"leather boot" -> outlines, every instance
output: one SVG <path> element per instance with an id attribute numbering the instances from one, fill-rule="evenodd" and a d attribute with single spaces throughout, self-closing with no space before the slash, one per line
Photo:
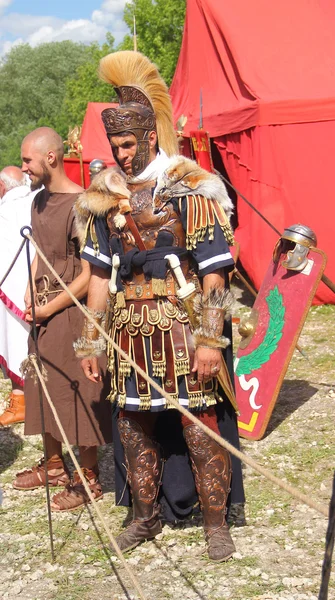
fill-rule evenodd
<path id="1" fill-rule="evenodd" d="M 17 394 L 11 393 L 9 397 L 9 404 L 5 411 L 0 417 L 0 426 L 7 426 L 15 424 L 24 422 L 25 416 L 25 402 L 23 394 Z"/>
<path id="2" fill-rule="evenodd" d="M 196 425 L 192 424 L 184 427 L 184 436 L 188 447 L 197 490 L 203 517 L 205 536 L 207 544 L 209 558 L 215 561 L 224 561 L 229 559 L 236 550 L 225 519 L 227 499 L 230 491 L 231 471 L 231 461 L 229 453 L 213 440 Z"/>
<path id="3" fill-rule="evenodd" d="M 159 517 L 159 507 L 157 500 L 161 476 L 161 464 L 158 446 L 143 430 L 137 422 L 129 418 L 118 418 L 118 425 L 120 436 L 125 452 L 128 480 L 131 489 L 133 505 L 133 519 L 124 532 L 116 538 L 117 544 L 122 552 L 132 549 L 144 541 L 152 539 L 162 531 L 162 526 Z"/>

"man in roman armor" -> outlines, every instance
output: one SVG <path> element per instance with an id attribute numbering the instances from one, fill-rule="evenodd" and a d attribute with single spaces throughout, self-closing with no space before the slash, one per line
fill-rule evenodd
<path id="1" fill-rule="evenodd" d="M 234 264 L 228 247 L 234 240 L 228 221 L 232 206 L 223 184 L 218 177 L 203 170 L 194 162 L 177 155 L 176 135 L 173 128 L 171 103 L 167 88 L 154 65 L 139 52 L 124 51 L 108 55 L 100 62 L 100 77 L 114 86 L 120 102 L 119 107 L 104 109 L 102 118 L 117 167 L 108 169 L 95 177 L 90 187 L 76 201 L 77 225 L 82 245 L 82 257 L 94 264 L 88 295 L 88 309 L 98 322 L 104 322 L 111 337 L 134 361 L 168 393 L 214 431 L 223 434 L 238 446 L 235 410 L 216 381 L 223 360 L 222 349 L 226 354 L 230 352 L 229 309 L 231 304 L 228 275 Z M 202 512 L 209 557 L 218 561 L 227 560 L 235 550 L 226 521 L 227 502 L 244 502 L 240 462 L 232 460 L 229 453 L 204 433 L 201 428 L 179 413 L 112 348 L 108 348 L 108 365 L 111 376 L 110 397 L 116 408 L 118 432 L 122 442 L 133 507 L 133 520 L 116 540 L 123 552 L 161 533 L 161 507 L 179 516 L 185 516 L 195 502 L 188 475 L 189 456 Z M 104 339 L 88 323 L 75 347 L 86 375 L 92 382 L 100 379 L 97 357 L 104 351 Z M 165 257 L 172 254 L 178 257 L 186 280 L 193 283 L 198 293 L 198 326 L 191 331 L 189 318 L 177 296 L 178 286 Z M 185 448 L 178 437 L 182 430 L 188 453 L 185 462 Z M 122 494 L 116 481 L 116 501 L 122 503 Z M 116 479 L 122 462 L 116 459 Z"/>

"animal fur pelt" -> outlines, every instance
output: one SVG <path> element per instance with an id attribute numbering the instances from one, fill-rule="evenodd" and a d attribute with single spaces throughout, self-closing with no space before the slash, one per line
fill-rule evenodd
<path id="1" fill-rule="evenodd" d="M 223 328 L 223 319 L 229 319 L 231 312 L 233 301 L 233 297 L 229 289 L 219 289 L 213 286 L 205 296 L 198 294 L 194 300 L 194 312 L 198 315 L 199 321 L 199 325 L 193 332 L 193 340 L 196 348 L 202 346 L 213 348 L 226 348 L 230 343 L 230 339 L 222 335 L 218 334 L 217 330 L 218 326 Z M 214 321 L 215 325 L 214 330 L 211 324 L 211 319 L 206 313 L 216 310 L 222 311 L 222 317 L 215 316 Z"/>
<path id="2" fill-rule="evenodd" d="M 125 221 L 123 215 L 126 212 L 131 212 L 129 201 L 131 194 L 126 185 L 125 175 L 117 167 L 112 167 L 99 172 L 93 179 L 88 189 L 78 196 L 75 205 L 75 216 L 77 234 L 82 245 L 87 233 L 87 225 L 90 215 L 98 216 L 102 216 L 107 214 L 109 210 L 115 208 L 119 209 L 115 219 L 118 226 L 122 227 Z"/>
<path id="3" fill-rule="evenodd" d="M 233 204 L 229 197 L 224 182 L 217 176 L 201 168 L 196 162 L 178 154 L 177 156 L 171 157 L 169 165 L 158 179 L 157 185 L 155 190 L 154 199 L 155 206 L 159 206 L 160 202 L 165 202 L 171 198 L 181 197 L 189 195 L 199 195 L 211 200 L 217 200 L 224 210 L 229 220 L 233 211 Z"/>

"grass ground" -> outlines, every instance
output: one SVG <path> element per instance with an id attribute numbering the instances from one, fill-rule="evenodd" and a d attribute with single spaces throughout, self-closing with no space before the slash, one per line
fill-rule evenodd
<path id="1" fill-rule="evenodd" d="M 166 526 L 157 541 L 144 544 L 125 557 L 140 581 L 148 600 L 249 600 L 317 600 L 321 573 L 327 519 L 298 502 L 246 466 L 244 471 L 247 502 L 246 507 L 247 527 L 231 529 L 238 550 L 234 559 L 225 564 L 212 564 L 206 558 L 202 531 L 198 518 L 188 522 L 184 528 L 172 529 Z M 54 515 L 53 522 L 56 562 L 51 562 L 44 492 L 40 490 L 23 493 L 12 489 L 11 482 L 17 471 L 34 463 L 41 455 L 41 443 L 38 437 L 24 438 L 22 425 L 0 431 L 0 483 L 3 493 L 3 503 L 0 512 L 1 570 L 0 597 L 41 600 L 123 600 L 137 597 L 120 562 L 109 550 L 105 535 L 91 508 L 80 510 L 76 513 Z M 335 441 L 334 430 L 335 404 L 334 365 L 335 341 L 335 306 L 312 307 L 299 342 L 309 356 L 308 362 L 296 352 L 291 363 L 265 438 L 258 442 L 242 441 L 242 449 L 265 466 L 323 504 L 328 505 L 333 477 Z M 103 485 L 106 491 L 100 506 L 114 535 L 120 530 L 127 511 L 114 505 L 112 446 L 101 449 L 100 459 Z M 328 600 L 335 600 L 335 584 L 332 576 Z M 0 379 L 0 393 L 4 399 L 8 385 Z"/>

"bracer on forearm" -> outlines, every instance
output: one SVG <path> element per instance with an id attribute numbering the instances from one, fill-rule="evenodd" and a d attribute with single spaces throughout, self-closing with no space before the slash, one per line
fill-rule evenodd
<path id="1" fill-rule="evenodd" d="M 91 321 L 90 321 L 85 317 L 82 333 L 81 337 L 73 344 L 76 356 L 79 358 L 99 357 L 106 349 L 106 341 L 102 335 Z M 105 321 L 106 315 L 105 311 L 99 311 L 85 307 L 84 307 L 88 312 L 101 327 L 105 329 Z"/>
<path id="2" fill-rule="evenodd" d="M 211 288 L 207 294 L 198 299 L 195 311 L 200 317 L 200 325 L 194 330 L 193 335 L 194 343 L 196 348 L 200 346 L 211 348 L 225 348 L 230 344 L 230 340 L 223 335 L 224 321 L 230 314 L 233 299 L 230 291 L 225 289 L 215 288 Z"/>

